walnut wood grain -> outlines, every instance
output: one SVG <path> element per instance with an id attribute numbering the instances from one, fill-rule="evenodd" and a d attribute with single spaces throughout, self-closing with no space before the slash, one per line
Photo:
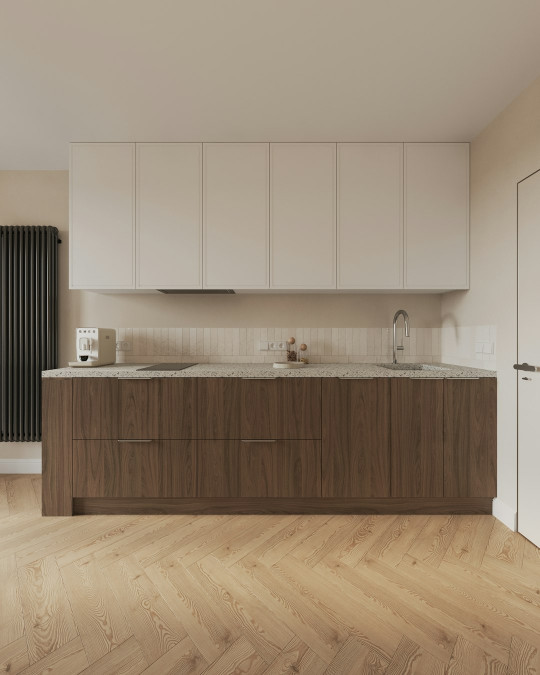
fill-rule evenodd
<path id="1" fill-rule="evenodd" d="M 341 499 L 301 498 L 295 499 L 273 498 L 198 498 L 192 499 L 151 499 L 77 498 L 73 500 L 75 514 L 82 514 L 235 514 L 443 514 L 491 514 L 492 498 L 466 498 L 398 499 L 394 498 L 372 499 Z"/>
<path id="2" fill-rule="evenodd" d="M 166 439 L 193 439 L 196 435 L 196 398 L 197 378 L 161 378 L 159 382 L 160 388 L 160 413 L 159 438 Z"/>
<path id="3" fill-rule="evenodd" d="M 118 378 L 73 378 L 73 439 L 109 439 L 118 437 Z"/>
<path id="4" fill-rule="evenodd" d="M 443 497 L 443 380 L 391 378 L 391 496 L 396 497 Z"/>
<path id="5" fill-rule="evenodd" d="M 74 444 L 74 493 L 76 497 L 127 497 L 140 498 L 193 497 L 195 492 L 196 458 L 194 442 L 178 440 L 172 441 L 152 441 L 148 443 L 138 443 L 134 442 L 120 443 L 114 440 L 76 440 Z"/>
<path id="6" fill-rule="evenodd" d="M 240 438 L 240 380 L 236 378 L 199 378 L 197 384 L 197 439 L 225 439 Z"/>
<path id="7" fill-rule="evenodd" d="M 72 514 L 72 380 L 67 378 L 58 379 L 51 378 L 42 380 L 42 467 L 43 477 L 42 500 L 42 515 L 47 516 L 68 516 Z"/>
<path id="8" fill-rule="evenodd" d="M 342 380 L 334 378 L 322 380 L 322 496 L 327 497 L 390 497 L 390 380 L 386 378 L 366 380 Z"/>
<path id="9" fill-rule="evenodd" d="M 247 378 L 241 380 L 241 410 L 240 439 L 321 439 L 321 378 L 297 378 L 253 379 Z"/>
<path id="10" fill-rule="evenodd" d="M 496 378 L 483 378 L 476 380 L 445 380 L 444 385 L 444 497 L 492 497 L 496 496 L 497 410 L 496 396 L 497 388 Z"/>
<path id="11" fill-rule="evenodd" d="M 118 408 L 119 412 L 118 433 L 118 438 L 125 439 L 159 439 L 160 419 L 159 399 L 160 383 L 158 379 L 118 379 Z"/>
<path id="12" fill-rule="evenodd" d="M 321 493 L 320 473 L 321 459 L 320 441 L 307 440 L 289 441 L 278 440 L 274 442 L 239 442 L 239 497 L 281 497 L 285 498 L 298 497 L 320 497 Z"/>
<path id="13" fill-rule="evenodd" d="M 239 493 L 238 480 L 238 442 L 229 440 L 197 441 L 197 488 L 196 493 L 197 497 L 214 497 L 218 498 L 231 497 L 237 497 Z"/>

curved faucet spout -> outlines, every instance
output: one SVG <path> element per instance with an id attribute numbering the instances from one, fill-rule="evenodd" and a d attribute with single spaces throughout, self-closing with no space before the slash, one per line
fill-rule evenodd
<path id="1" fill-rule="evenodd" d="M 404 320 L 405 336 L 410 337 L 409 318 L 408 314 L 405 310 L 401 309 L 395 313 L 393 320 L 393 363 L 397 365 L 397 359 L 396 350 L 403 350 L 404 346 L 403 345 L 396 347 L 396 329 L 397 321 L 401 315 Z"/>

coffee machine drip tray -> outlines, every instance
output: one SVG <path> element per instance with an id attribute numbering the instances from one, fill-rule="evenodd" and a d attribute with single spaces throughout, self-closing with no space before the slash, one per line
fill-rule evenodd
<path id="1" fill-rule="evenodd" d="M 139 371 L 177 371 L 185 369 L 198 364 L 195 363 L 161 363 L 155 364 L 137 369 Z"/>

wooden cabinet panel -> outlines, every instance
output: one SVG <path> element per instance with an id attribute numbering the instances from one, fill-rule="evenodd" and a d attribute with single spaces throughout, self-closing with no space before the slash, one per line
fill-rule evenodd
<path id="1" fill-rule="evenodd" d="M 497 409 L 496 397 L 497 383 L 496 378 L 483 378 L 476 380 L 445 380 L 444 385 L 444 497 L 496 497 Z"/>
<path id="2" fill-rule="evenodd" d="M 271 158 L 270 223 L 271 253 L 271 288 L 309 288 L 324 289 L 336 287 L 336 143 L 270 143 Z"/>
<path id="3" fill-rule="evenodd" d="M 268 266 L 269 258 L 269 148 L 268 143 L 204 143 L 204 288 L 269 288 Z"/>
<path id="4" fill-rule="evenodd" d="M 191 439 L 195 437 L 196 423 L 196 400 L 197 378 L 162 378 L 159 380 L 160 386 L 160 410 L 159 437 L 163 439 Z"/>
<path id="5" fill-rule="evenodd" d="M 42 383 L 42 516 L 72 516 L 73 479 L 72 454 L 72 384 L 73 380 L 69 378 L 45 378 Z"/>
<path id="6" fill-rule="evenodd" d="M 392 288 L 403 288 L 403 143 L 339 143 L 338 151 L 338 288 L 377 289 Z"/>
<path id="7" fill-rule="evenodd" d="M 321 497 L 320 470 L 321 463 L 320 452 L 320 441 L 305 440 L 301 441 L 282 441 L 269 442 L 241 441 L 239 445 L 239 497 L 317 497 Z"/>
<path id="8" fill-rule="evenodd" d="M 197 488 L 196 497 L 216 498 L 239 497 L 238 480 L 238 441 L 216 440 L 214 441 L 197 441 Z"/>
<path id="9" fill-rule="evenodd" d="M 118 378 L 101 378 L 73 378 L 73 439 L 118 439 Z"/>
<path id="10" fill-rule="evenodd" d="M 70 168 L 70 288 L 107 289 L 129 289 L 135 287 L 134 247 L 135 239 L 135 143 L 76 143 L 71 145 Z"/>
<path id="11" fill-rule="evenodd" d="M 202 283 L 201 264 L 202 216 L 202 149 L 200 143 L 141 143 L 136 146 L 137 174 L 136 197 L 137 251 L 137 288 L 171 289 L 200 288 Z"/>
<path id="12" fill-rule="evenodd" d="M 465 143 L 405 143 L 405 288 L 451 289 L 468 288 L 469 200 L 469 145 Z"/>
<path id="13" fill-rule="evenodd" d="M 280 378 L 268 379 L 246 378 L 241 381 L 241 413 L 240 439 L 317 439 L 321 437 L 321 380 L 317 378 Z"/>
<path id="14" fill-rule="evenodd" d="M 231 439 L 240 437 L 240 380 L 236 378 L 198 378 L 197 387 L 197 439 Z"/>
<path id="15" fill-rule="evenodd" d="M 391 487 L 392 497 L 443 497 L 443 381 L 431 379 L 392 378 L 391 383 Z"/>
<path id="16" fill-rule="evenodd" d="M 118 380 L 118 404 L 119 412 L 118 435 L 119 439 L 155 439 L 159 438 L 160 413 L 159 408 L 159 392 L 160 384 L 158 379 L 130 379 L 126 378 Z"/>
<path id="17" fill-rule="evenodd" d="M 348 380 L 333 379 L 323 379 L 322 390 L 322 408 L 323 414 L 322 437 L 322 493 L 324 497 L 352 498 L 390 497 L 390 378 Z"/>
<path id="18" fill-rule="evenodd" d="M 90 441 L 76 440 L 74 444 L 74 497 L 159 498 L 172 498 L 193 497 L 195 493 L 196 459 L 195 444 L 190 441 L 173 441 L 121 442 L 112 440 L 100 441 L 96 440 Z"/>

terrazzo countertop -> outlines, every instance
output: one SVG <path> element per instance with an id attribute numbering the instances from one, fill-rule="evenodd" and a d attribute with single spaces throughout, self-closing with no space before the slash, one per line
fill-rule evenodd
<path id="1" fill-rule="evenodd" d="M 208 363 L 198 364 L 180 371 L 140 371 L 139 369 L 152 364 L 119 364 L 90 368 L 73 368 L 69 367 L 41 372 L 43 378 L 114 377 L 142 378 L 181 377 L 235 377 L 242 378 L 311 377 L 366 378 L 388 377 L 437 379 L 442 378 L 473 378 L 496 377 L 496 371 L 446 364 L 428 364 L 423 369 L 407 370 L 398 370 L 388 369 L 378 364 L 364 363 L 332 364 L 311 364 L 299 369 L 276 369 L 269 363 L 236 364 Z"/>

